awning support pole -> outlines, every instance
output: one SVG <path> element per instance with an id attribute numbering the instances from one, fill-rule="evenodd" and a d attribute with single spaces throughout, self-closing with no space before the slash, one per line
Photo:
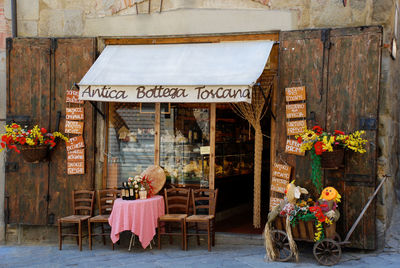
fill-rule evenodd
<path id="1" fill-rule="evenodd" d="M 93 101 L 89 101 L 90 103 L 101 116 L 102 116 L 103 120 L 105 120 L 105 115 L 97 106 Z"/>

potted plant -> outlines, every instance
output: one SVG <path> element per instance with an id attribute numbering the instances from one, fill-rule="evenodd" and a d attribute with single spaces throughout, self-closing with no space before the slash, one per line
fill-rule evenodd
<path id="1" fill-rule="evenodd" d="M 30 129 L 25 126 L 23 129 L 19 124 L 14 123 L 5 126 L 6 133 L 0 134 L 1 139 L 0 144 L 0 152 L 5 149 L 13 150 L 18 153 L 21 153 L 23 157 L 26 162 L 38 162 L 46 158 L 49 150 L 53 149 L 56 146 L 58 138 L 59 139 L 66 141 L 69 139 L 59 132 L 48 132 L 45 128 L 41 128 L 37 125 Z"/>
<path id="2" fill-rule="evenodd" d="M 320 126 L 314 126 L 312 130 L 306 129 L 300 135 L 296 136 L 298 142 L 301 143 L 301 151 L 311 151 L 311 166 L 312 170 L 311 175 L 311 179 L 319 194 L 322 189 L 321 174 L 321 168 L 330 169 L 337 169 L 343 166 L 344 160 L 344 151 L 347 149 L 359 153 L 366 153 L 365 145 L 368 141 L 361 136 L 365 134 L 365 131 L 358 131 L 348 134 L 339 130 L 335 130 L 334 133 L 325 132 Z"/>

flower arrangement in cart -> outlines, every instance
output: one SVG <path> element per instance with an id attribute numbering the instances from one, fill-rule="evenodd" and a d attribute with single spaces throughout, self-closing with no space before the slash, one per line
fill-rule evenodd
<path id="1" fill-rule="evenodd" d="M 30 146 L 32 147 L 44 145 L 51 149 L 55 147 L 57 143 L 57 139 L 63 140 L 67 142 L 69 139 L 59 132 L 48 132 L 46 128 L 41 128 L 37 125 L 30 129 L 28 129 L 26 125 L 23 129 L 19 124 L 14 123 L 5 126 L 6 133 L 0 134 L 1 139 L 0 144 L 0 152 L 5 149 L 13 150 L 18 153 L 20 153 L 20 146 Z"/>
<path id="2" fill-rule="evenodd" d="M 365 146 L 368 141 L 362 137 L 366 132 L 362 130 L 347 134 L 344 132 L 339 130 L 335 130 L 334 133 L 330 133 L 323 130 L 320 126 L 316 125 L 311 129 L 305 129 L 301 134 L 296 136 L 297 140 L 301 145 L 301 151 L 311 151 L 311 169 L 312 167 L 311 175 L 311 179 L 319 194 L 322 189 L 321 175 L 322 177 L 321 168 L 321 157 L 326 152 L 332 152 L 340 150 L 348 149 L 357 153 L 361 153 L 362 154 L 366 152 Z"/>

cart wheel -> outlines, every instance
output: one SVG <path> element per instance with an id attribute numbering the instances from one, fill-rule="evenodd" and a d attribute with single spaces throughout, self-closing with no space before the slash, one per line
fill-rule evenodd
<path id="1" fill-rule="evenodd" d="M 273 230 L 271 233 L 272 238 L 274 245 L 274 246 L 277 250 L 278 254 L 276 261 L 279 261 L 284 262 L 289 260 L 292 258 L 293 254 L 290 249 L 287 235 L 284 231 L 280 230 Z"/>
<path id="2" fill-rule="evenodd" d="M 339 244 L 335 241 L 331 239 L 325 239 L 314 244 L 313 253 L 315 257 L 319 264 L 329 266 L 337 264 L 340 260 L 341 256 L 341 248 Z"/>

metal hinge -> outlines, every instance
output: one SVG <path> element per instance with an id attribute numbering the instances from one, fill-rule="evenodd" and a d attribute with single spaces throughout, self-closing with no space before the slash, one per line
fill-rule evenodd
<path id="1" fill-rule="evenodd" d="M 321 33 L 321 41 L 323 42 L 324 46 L 324 48 L 329 49 L 331 48 L 332 43 L 330 41 L 330 31 L 332 30 L 328 29 L 323 29 Z"/>
<path id="2" fill-rule="evenodd" d="M 57 39 L 55 38 L 51 38 L 51 54 L 54 54 L 58 46 Z"/>

